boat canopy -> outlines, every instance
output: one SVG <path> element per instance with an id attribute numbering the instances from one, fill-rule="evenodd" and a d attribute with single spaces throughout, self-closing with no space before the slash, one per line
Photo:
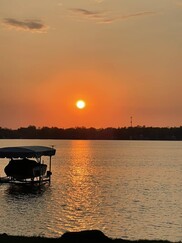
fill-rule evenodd
<path id="1" fill-rule="evenodd" d="M 42 156 L 51 156 L 55 155 L 56 151 L 55 149 L 51 147 L 41 146 L 19 146 L 15 147 L 6 147 L 0 148 L 0 158 L 39 158 Z"/>

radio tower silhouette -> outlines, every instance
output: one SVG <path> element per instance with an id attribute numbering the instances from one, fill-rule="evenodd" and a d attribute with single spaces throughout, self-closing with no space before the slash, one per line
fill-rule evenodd
<path id="1" fill-rule="evenodd" d="M 130 120 L 130 126 L 133 127 L 133 117 L 131 115 Z"/>

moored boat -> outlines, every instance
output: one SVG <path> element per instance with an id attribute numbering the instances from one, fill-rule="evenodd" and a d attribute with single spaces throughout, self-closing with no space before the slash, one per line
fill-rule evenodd
<path id="1" fill-rule="evenodd" d="M 55 155 L 56 151 L 54 148 L 47 147 L 43 146 L 20 146 L 18 147 L 10 147 L 0 148 L 0 158 L 6 158 L 10 159 L 9 163 L 8 164 L 4 169 L 4 171 L 7 176 L 7 178 L 3 177 L 4 178 L 0 178 L 0 182 L 4 183 L 5 182 L 13 182 L 13 183 L 17 181 L 26 182 L 40 182 L 38 183 L 49 181 L 50 183 L 51 175 L 52 175 L 51 168 L 51 158 Z M 49 161 L 49 169 L 47 172 L 47 164 L 43 163 L 41 158 L 43 157 L 41 156 L 47 156 L 50 158 Z"/>
<path id="2" fill-rule="evenodd" d="M 30 160 L 30 159 L 25 158 L 23 159 L 15 159 L 17 160 L 12 159 L 10 160 L 8 165 L 4 168 L 4 171 L 8 177 L 12 177 L 16 179 L 25 179 L 32 178 L 40 176 L 44 176 L 46 172 L 47 166 L 48 165 L 38 163 L 34 160 Z"/>

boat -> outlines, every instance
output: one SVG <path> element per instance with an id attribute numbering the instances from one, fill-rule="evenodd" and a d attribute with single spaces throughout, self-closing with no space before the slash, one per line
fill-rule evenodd
<path id="1" fill-rule="evenodd" d="M 34 160 L 30 160 L 30 159 L 25 158 L 23 159 L 15 159 L 17 160 L 11 159 L 9 162 L 9 163 L 4 169 L 5 174 L 9 177 L 12 177 L 16 179 L 25 179 L 32 178 L 40 176 L 44 176 L 46 172 L 47 166 L 46 164 L 41 164 Z"/>
<path id="2" fill-rule="evenodd" d="M 38 182 L 39 184 L 45 182 L 50 182 L 52 173 L 51 170 L 51 158 L 55 155 L 56 151 L 53 147 L 39 146 L 18 146 L 16 147 L 8 147 L 0 148 L 0 158 L 7 158 L 9 159 L 9 163 L 5 166 L 4 171 L 6 175 L 6 177 L 1 177 L 0 180 L 1 183 L 15 183 L 19 182 L 28 183 L 34 183 Z M 49 161 L 49 169 L 47 170 L 48 165 L 44 163 L 42 159 L 43 156 L 47 156 L 50 158 Z"/>

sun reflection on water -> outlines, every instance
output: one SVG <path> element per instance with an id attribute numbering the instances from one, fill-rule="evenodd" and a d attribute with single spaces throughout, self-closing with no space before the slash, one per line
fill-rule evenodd
<path id="1" fill-rule="evenodd" d="M 69 178 L 69 186 L 67 192 L 67 206 L 72 213 L 69 217 L 70 222 L 74 222 L 76 227 L 77 224 L 79 229 L 87 229 L 92 227 L 91 222 L 93 223 L 94 213 L 96 213 L 98 207 L 100 203 L 101 194 L 100 189 L 97 182 L 97 177 L 96 173 L 97 171 L 93 164 L 92 157 L 92 152 L 89 140 L 85 145 L 85 141 L 75 141 L 72 143 L 74 143 L 70 150 L 70 157 Z M 75 142 L 78 144 L 75 146 Z M 77 227 L 74 229 L 77 230 Z"/>

